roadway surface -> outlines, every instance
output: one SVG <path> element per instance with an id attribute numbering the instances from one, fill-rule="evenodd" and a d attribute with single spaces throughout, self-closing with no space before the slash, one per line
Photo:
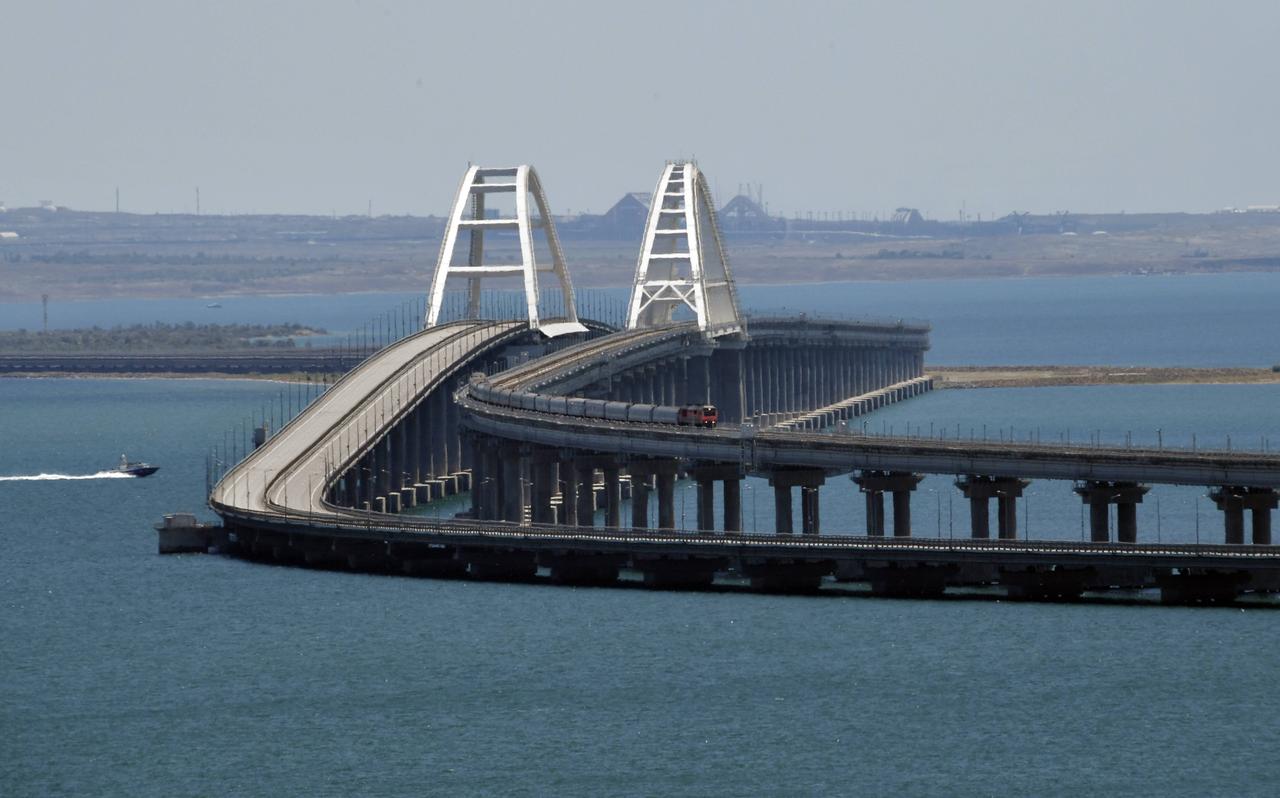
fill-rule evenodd
<path id="1" fill-rule="evenodd" d="M 317 398 L 295 418 L 232 469 L 216 484 L 209 503 L 222 512 L 265 516 L 294 514 L 319 519 L 349 515 L 351 511 L 327 504 L 323 499 L 326 484 L 365 452 L 443 380 L 482 351 L 527 329 L 523 323 L 462 321 L 438 326 L 408 337 L 374 354 Z"/>

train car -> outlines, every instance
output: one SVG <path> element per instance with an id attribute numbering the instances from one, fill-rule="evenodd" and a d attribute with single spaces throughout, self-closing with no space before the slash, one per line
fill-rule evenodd
<path id="1" fill-rule="evenodd" d="M 717 409 L 712 405 L 690 405 L 677 408 L 677 424 L 681 426 L 692 426 L 708 428 L 715 428 L 718 420 Z"/>
<path id="2" fill-rule="evenodd" d="M 580 397 L 569 397 L 566 403 L 565 414 L 570 416 L 581 417 L 585 416 L 585 407 L 587 400 Z"/>
<path id="3" fill-rule="evenodd" d="M 552 413 L 561 414 L 567 414 L 568 402 L 568 398 L 563 396 L 552 396 L 547 398 L 547 411 Z"/>
<path id="4" fill-rule="evenodd" d="M 674 424 L 678 424 L 678 408 L 671 406 L 654 406 L 652 414 L 652 422 L 657 423 Z"/>
<path id="5" fill-rule="evenodd" d="M 653 412 L 656 406 L 649 404 L 633 404 L 628 407 L 627 417 L 627 421 L 638 423 L 650 423 L 653 419 Z"/>
<path id="6" fill-rule="evenodd" d="M 605 403 L 604 412 L 604 416 L 607 420 L 622 421 L 626 421 L 628 417 L 628 413 L 629 405 L 624 402 L 610 401 Z"/>
<path id="7" fill-rule="evenodd" d="M 584 412 L 584 416 L 590 418 L 601 419 L 605 418 L 605 411 L 606 401 L 598 399 L 587 399 L 585 405 Z"/>
<path id="8" fill-rule="evenodd" d="M 516 395 L 520 408 L 524 410 L 535 410 L 538 397 L 534 394 L 523 392 Z"/>

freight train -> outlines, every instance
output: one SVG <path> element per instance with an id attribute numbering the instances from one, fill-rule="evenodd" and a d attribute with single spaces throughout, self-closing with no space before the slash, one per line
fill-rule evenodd
<path id="1" fill-rule="evenodd" d="M 680 406 L 668 406 L 539 394 L 500 388 L 484 381 L 475 381 L 469 387 L 470 396 L 476 400 L 508 407 L 567 416 L 639 423 L 654 423 L 707 428 L 715 428 L 718 421 L 716 406 L 708 404 Z"/>

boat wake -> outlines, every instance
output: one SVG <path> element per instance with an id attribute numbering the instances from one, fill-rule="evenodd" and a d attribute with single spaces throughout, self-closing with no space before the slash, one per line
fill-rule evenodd
<path id="1" fill-rule="evenodd" d="M 35 475 L 0 476 L 0 481 L 39 481 L 72 480 L 115 479 L 122 479 L 133 478 L 133 475 L 114 470 L 107 470 L 87 475 L 76 475 L 44 473 Z"/>

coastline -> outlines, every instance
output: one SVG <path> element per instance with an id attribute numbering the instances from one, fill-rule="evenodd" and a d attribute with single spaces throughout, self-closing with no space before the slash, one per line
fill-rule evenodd
<path id="1" fill-rule="evenodd" d="M 1061 386 L 1213 384 L 1280 384 L 1280 371 L 1267 368 L 1100 366 L 1037 365 L 1033 366 L 965 365 L 926 368 L 926 373 L 935 378 L 935 389 L 1024 388 Z M 320 382 L 304 373 L 288 374 L 253 374 L 214 372 L 138 372 L 132 373 L 50 372 L 14 372 L 0 374 L 0 379 L 187 380 L 240 380 L 303 384 Z"/>
<path id="2" fill-rule="evenodd" d="M 1026 366 L 967 365 L 926 368 L 926 372 L 935 378 L 935 389 L 957 389 L 1105 385 L 1212 384 L 1280 384 L 1280 371 L 1268 368 L 1104 366 L 1078 366 L 1048 365 Z"/>

